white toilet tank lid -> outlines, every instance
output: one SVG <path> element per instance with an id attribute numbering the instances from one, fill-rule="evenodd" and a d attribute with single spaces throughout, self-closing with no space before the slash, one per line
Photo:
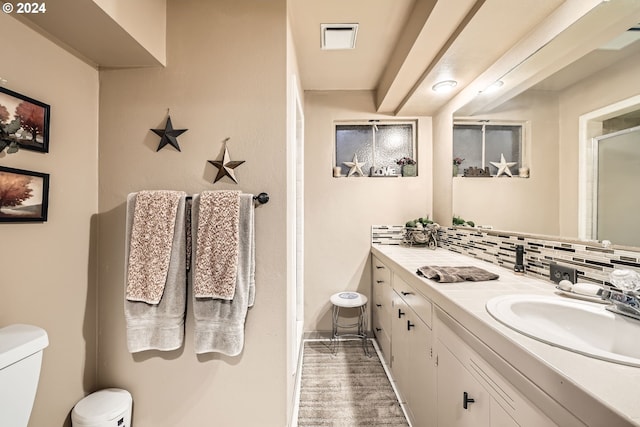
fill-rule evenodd
<path id="1" fill-rule="evenodd" d="M 48 346 L 48 337 L 45 330 L 36 326 L 21 324 L 13 324 L 0 329 L 0 370 L 41 350 Z"/>

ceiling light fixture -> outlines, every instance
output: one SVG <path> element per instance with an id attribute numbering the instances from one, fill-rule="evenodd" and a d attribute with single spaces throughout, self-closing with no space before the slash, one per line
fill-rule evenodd
<path id="1" fill-rule="evenodd" d="M 356 38 L 358 28 L 358 24 L 321 24 L 321 48 L 325 50 L 355 49 Z"/>
<path id="2" fill-rule="evenodd" d="M 482 91 L 479 92 L 481 93 L 491 93 L 496 91 L 504 85 L 504 83 L 502 80 L 498 80 L 496 81 L 487 87 Z"/>
<path id="3" fill-rule="evenodd" d="M 454 80 L 445 80 L 437 83 L 432 86 L 432 90 L 436 92 L 446 92 L 452 90 L 457 84 L 458 83 Z"/>

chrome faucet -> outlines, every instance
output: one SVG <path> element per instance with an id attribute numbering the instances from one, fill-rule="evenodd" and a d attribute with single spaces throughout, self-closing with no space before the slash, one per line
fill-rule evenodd
<path id="1" fill-rule="evenodd" d="M 639 320 L 640 320 L 640 295 L 636 292 L 622 292 L 611 289 L 603 290 L 602 298 L 608 301 L 612 302 L 612 304 L 606 307 L 607 310 Z"/>
<path id="2" fill-rule="evenodd" d="M 610 282 L 618 289 L 604 289 L 601 296 L 605 301 L 610 301 L 612 304 L 606 307 L 607 310 L 639 320 L 640 320 L 640 275 L 634 271 L 630 270 L 614 270 L 610 275 Z"/>

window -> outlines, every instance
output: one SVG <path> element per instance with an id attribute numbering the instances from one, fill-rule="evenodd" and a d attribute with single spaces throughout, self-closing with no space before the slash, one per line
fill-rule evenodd
<path id="1" fill-rule="evenodd" d="M 491 175 L 495 175 L 499 169 L 490 162 L 500 162 L 503 154 L 506 161 L 517 163 L 509 168 L 514 175 L 518 175 L 518 169 L 524 166 L 524 123 L 492 123 L 482 122 L 478 123 L 467 122 L 454 124 L 453 135 L 453 158 L 465 159 L 458 173 L 462 175 L 463 169 L 473 167 L 484 169 L 488 167 Z"/>
<path id="2" fill-rule="evenodd" d="M 399 159 L 407 157 L 415 160 L 415 122 L 387 122 L 371 121 L 363 123 L 347 123 L 335 125 L 335 172 L 340 171 L 340 175 L 334 172 L 334 176 L 347 176 L 351 169 L 345 162 L 355 162 L 356 157 L 364 176 L 379 175 L 399 175 L 401 168 L 397 163 Z"/>

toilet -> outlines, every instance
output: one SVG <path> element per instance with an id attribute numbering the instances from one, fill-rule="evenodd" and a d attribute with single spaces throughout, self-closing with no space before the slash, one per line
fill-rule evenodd
<path id="1" fill-rule="evenodd" d="M 28 423 L 32 409 L 38 384 L 41 366 L 43 349 L 48 346 L 48 337 L 46 331 L 38 327 L 24 324 L 15 324 L 0 328 L 0 413 L 2 417 L 2 425 L 21 427 L 26 427 Z"/>

